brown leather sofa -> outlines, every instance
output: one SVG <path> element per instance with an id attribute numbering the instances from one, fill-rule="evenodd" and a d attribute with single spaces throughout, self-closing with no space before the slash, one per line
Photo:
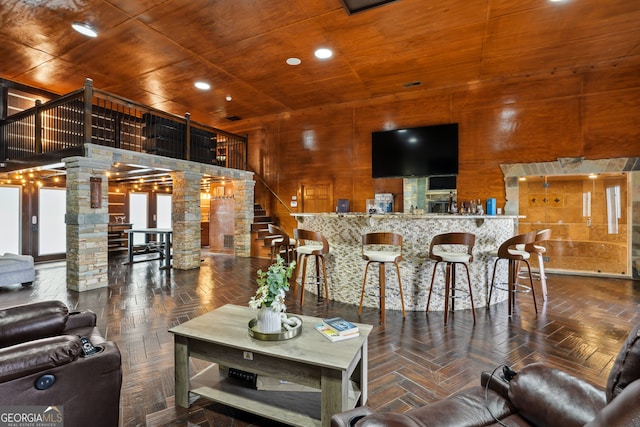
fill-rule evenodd
<path id="1" fill-rule="evenodd" d="M 640 426 L 640 323 L 631 332 L 619 354 L 609 375 L 606 390 L 597 388 L 583 380 L 556 369 L 538 363 L 525 366 L 509 380 L 512 373 L 504 369 L 481 374 L 481 385 L 460 392 L 438 402 L 402 413 L 374 413 L 369 407 L 360 407 L 332 416 L 331 427 L 397 427 L 492 426 L 607 427 Z"/>
<path id="2" fill-rule="evenodd" d="M 122 380 L 121 355 L 115 343 L 105 341 L 96 327 L 96 316 L 92 311 L 70 312 L 64 303 L 57 301 L 48 301 L 7 308 L 0 311 L 0 406 L 5 412 L 10 407 L 53 407 L 62 413 L 64 426 L 92 426 L 117 427 L 119 422 L 119 403 Z M 97 351 L 94 355 L 85 355 L 80 337 L 88 338 Z"/>

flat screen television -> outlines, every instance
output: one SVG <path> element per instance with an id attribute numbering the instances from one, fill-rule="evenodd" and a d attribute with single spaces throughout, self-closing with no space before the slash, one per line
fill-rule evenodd
<path id="1" fill-rule="evenodd" d="M 372 134 L 372 178 L 407 177 L 421 177 L 441 175 L 454 175 L 458 173 L 458 124 L 454 123 L 374 132 Z"/>

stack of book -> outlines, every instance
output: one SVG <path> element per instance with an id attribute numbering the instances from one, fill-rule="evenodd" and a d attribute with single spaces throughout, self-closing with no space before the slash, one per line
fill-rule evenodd
<path id="1" fill-rule="evenodd" d="M 359 336 L 359 331 L 358 326 L 340 317 L 335 317 L 333 318 L 325 318 L 322 323 L 315 326 L 316 330 L 323 336 L 330 341 L 335 342 L 357 337 Z"/>

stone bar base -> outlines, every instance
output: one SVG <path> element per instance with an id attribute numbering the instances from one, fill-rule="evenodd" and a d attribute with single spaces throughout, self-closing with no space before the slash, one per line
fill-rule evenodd
<path id="1" fill-rule="evenodd" d="M 474 261 L 469 265 L 475 308 L 487 306 L 488 289 L 495 259 L 488 257 L 487 252 L 498 247 L 501 243 L 514 235 L 517 228 L 517 216 L 417 215 L 395 214 L 378 215 L 360 214 L 327 214 L 293 214 L 300 228 L 321 232 L 329 241 L 331 252 L 327 258 L 329 293 L 330 299 L 358 306 L 366 262 L 361 257 L 362 235 L 369 232 L 396 232 L 403 236 L 403 260 L 400 265 L 406 311 L 425 311 L 434 264 L 428 257 L 430 241 L 437 234 L 448 232 L 470 232 L 475 234 Z M 386 271 L 387 280 L 386 291 L 386 308 L 401 310 L 397 276 L 394 268 L 388 267 Z M 444 307 L 444 264 L 440 263 L 429 311 L 442 311 Z M 370 268 L 363 306 L 378 307 L 378 268 Z M 507 282 L 507 261 L 501 261 L 498 265 L 496 282 Z M 466 275 L 460 265 L 456 279 L 458 288 L 467 288 Z M 455 309 L 470 309 L 469 298 L 461 298 L 455 302 Z M 506 300 L 507 292 L 497 290 L 492 297 L 492 303 Z M 306 286 L 305 290 L 316 293 L 316 286 Z M 307 271 L 315 271 L 315 267 L 310 259 Z"/>

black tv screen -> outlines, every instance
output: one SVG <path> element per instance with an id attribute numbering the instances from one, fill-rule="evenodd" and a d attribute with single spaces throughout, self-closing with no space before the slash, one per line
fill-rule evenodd
<path id="1" fill-rule="evenodd" d="M 372 134 L 372 178 L 409 177 L 421 177 L 439 175 L 452 175 L 458 173 L 458 124 L 454 123 L 374 132 Z"/>

